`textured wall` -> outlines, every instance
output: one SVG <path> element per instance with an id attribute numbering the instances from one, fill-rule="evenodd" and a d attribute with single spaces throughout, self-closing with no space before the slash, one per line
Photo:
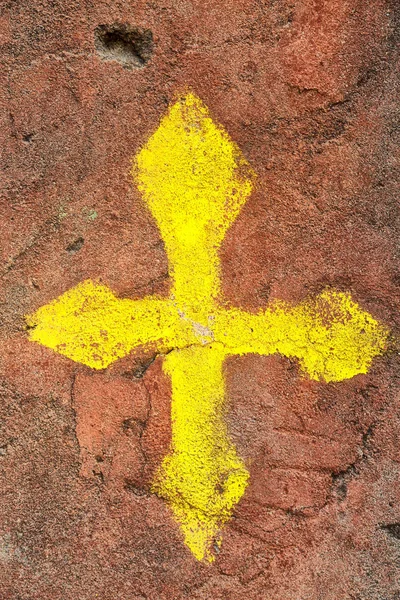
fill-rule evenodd
<path id="1" fill-rule="evenodd" d="M 4 0 L 0 6 L 1 190 L 0 380 L 1 421 L 0 600 L 245 600 L 398 600 L 400 596 L 400 433 L 398 333 L 400 296 L 398 182 L 398 3 L 394 0 L 262 0 L 202 1 Z M 369 373 L 331 384 L 301 376 L 296 362 L 279 356 L 231 356 L 224 365 L 228 404 L 226 418 L 231 437 L 251 476 L 246 491 L 224 531 L 223 543 L 213 564 L 196 561 L 182 541 L 182 535 L 164 500 L 150 490 L 154 474 L 169 449 L 171 434 L 171 383 L 162 369 L 163 358 L 145 349 L 96 372 L 29 340 L 24 318 L 84 280 L 101 278 L 119 297 L 168 296 L 171 284 L 165 250 L 157 227 L 130 175 L 132 157 L 144 146 L 178 91 L 190 87 L 243 152 L 258 178 L 252 194 L 226 236 L 220 251 L 223 295 L 232 304 L 253 313 L 278 299 L 296 305 L 330 287 L 351 294 L 354 300 L 392 332 L 384 354 L 373 361 Z"/>

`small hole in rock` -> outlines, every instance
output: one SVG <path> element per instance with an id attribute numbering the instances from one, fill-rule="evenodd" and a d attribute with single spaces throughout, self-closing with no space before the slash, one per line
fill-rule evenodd
<path id="1" fill-rule="evenodd" d="M 24 133 L 22 136 L 23 141 L 27 143 L 30 143 L 32 140 L 34 136 L 34 133 Z"/>
<path id="2" fill-rule="evenodd" d="M 71 254 L 73 254 L 77 252 L 81 249 L 84 244 L 84 238 L 82 237 L 77 238 L 77 239 L 67 246 L 66 250 Z"/>
<path id="3" fill-rule="evenodd" d="M 93 475 L 97 478 L 98 478 L 101 483 L 104 483 L 104 474 L 100 471 L 92 470 Z"/>
<path id="4" fill-rule="evenodd" d="M 400 540 L 400 524 L 398 523 L 391 523 L 393 524 L 389 524 L 381 525 L 381 529 L 382 529 L 387 532 L 386 533 L 395 538 L 399 540 Z"/>
<path id="5" fill-rule="evenodd" d="M 7 453 L 8 446 L 6 445 L 2 446 L 0 446 L 0 456 L 5 456 Z"/>
<path id="6" fill-rule="evenodd" d="M 151 57 L 153 50 L 153 35 L 150 30 L 139 27 L 134 27 L 125 23 L 123 24 L 115 23 L 110 25 L 100 25 L 96 28 L 94 33 L 95 39 L 95 47 L 99 56 L 104 60 L 110 60 L 117 61 L 125 67 L 130 69 L 143 67 Z"/>

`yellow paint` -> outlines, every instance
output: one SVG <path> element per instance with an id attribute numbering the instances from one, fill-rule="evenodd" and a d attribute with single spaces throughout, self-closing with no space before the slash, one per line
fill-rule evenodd
<path id="1" fill-rule="evenodd" d="M 95 369 L 103 369 L 118 359 L 125 356 L 138 346 L 156 347 L 159 352 L 190 343 L 195 343 L 196 339 L 189 324 L 180 318 L 172 303 L 155 297 L 148 297 L 141 300 L 119 299 L 104 285 L 87 280 L 66 292 L 48 305 L 42 307 L 33 315 L 26 317 L 29 328 L 30 339 L 51 348 L 73 360 Z"/>
<path id="2" fill-rule="evenodd" d="M 224 346 L 215 343 L 207 346 L 196 345 L 169 353 L 164 362 L 166 372 L 171 376 L 172 388 L 172 451 L 164 461 L 152 489 L 168 501 L 182 529 L 186 543 L 197 559 L 213 560 L 212 543 L 218 543 L 218 534 L 223 524 L 229 520 L 233 509 L 244 493 L 249 475 L 243 462 L 238 456 L 228 436 L 224 419 L 224 380 L 221 367 L 225 356 Z"/>
<path id="3" fill-rule="evenodd" d="M 136 157 L 133 172 L 143 196 L 158 224 L 168 255 L 173 285 L 172 294 L 178 306 L 190 318 L 208 327 L 208 318 L 220 290 L 218 249 L 230 224 L 234 221 L 251 191 L 253 173 L 237 147 L 223 130 L 213 122 L 206 107 L 191 93 L 173 105 L 157 130 Z"/>
<path id="4" fill-rule="evenodd" d="M 242 355 L 249 353 L 268 355 L 278 353 L 289 358 L 298 358 L 301 369 L 309 375 L 311 379 L 332 382 L 348 379 L 358 374 L 367 373 L 374 357 L 382 353 L 385 348 L 388 332 L 367 312 L 362 310 L 351 298 L 349 294 L 327 289 L 313 299 L 296 306 L 281 302 L 274 303 L 264 312 L 257 314 L 250 314 L 239 309 L 231 308 L 225 311 L 219 310 L 215 320 L 214 337 L 226 346 L 228 354 Z"/>
<path id="5" fill-rule="evenodd" d="M 134 160 L 133 173 L 144 198 L 156 220 L 166 246 L 172 280 L 170 298 L 147 297 L 141 300 L 119 299 L 104 285 L 90 281 L 83 282 L 28 318 L 30 339 L 45 345 L 76 361 L 100 370 L 140 346 L 151 347 L 165 355 L 164 367 L 172 382 L 172 448 L 159 469 L 152 490 L 166 500 L 180 525 L 187 545 L 197 559 L 213 560 L 213 547 L 220 544 L 220 532 L 245 490 L 250 475 L 229 439 L 224 419 L 225 403 L 223 364 L 226 356 L 252 353 L 263 355 L 278 353 L 298 360 L 302 370 L 315 380 L 340 381 L 368 371 L 373 358 L 383 352 L 387 337 L 387 330 L 352 300 L 349 294 L 329 290 L 297 306 L 278 301 L 257 314 L 250 314 L 238 308 L 224 306 L 220 301 L 220 264 L 218 252 L 225 234 L 251 192 L 254 174 L 228 135 L 213 122 L 206 107 L 191 93 L 177 100 L 162 120 L 159 127 Z"/>

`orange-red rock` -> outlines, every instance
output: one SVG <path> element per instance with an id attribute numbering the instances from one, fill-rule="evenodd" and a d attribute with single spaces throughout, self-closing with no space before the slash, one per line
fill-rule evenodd
<path id="1" fill-rule="evenodd" d="M 398 108 L 399 6 L 395 0 L 232 0 L 157 0 L 153 2 L 6 0 L 0 8 L 0 121 L 1 183 L 0 354 L 1 435 L 0 600 L 263 600 L 396 600 L 400 595 L 399 312 Z M 169 288 L 168 264 L 160 235 L 129 175 L 131 158 L 155 128 L 175 92 L 191 86 L 235 140 L 258 175 L 257 188 L 223 243 L 223 293 L 231 303 L 254 311 L 275 299 L 297 302 L 329 285 L 348 292 L 391 331 L 391 346 L 365 376 L 329 386 L 300 378 L 296 364 L 279 357 L 235 357 L 226 362 L 228 429 L 250 469 L 251 483 L 226 530 L 220 553 L 213 565 L 198 564 L 182 543 L 181 535 L 164 502 L 150 492 L 151 478 L 170 445 L 170 384 L 162 369 L 162 358 L 140 352 L 97 374 L 27 340 L 23 317 L 86 278 L 100 278 L 121 296 L 137 298 L 149 294 L 166 294 Z M 99 25 L 119 22 L 152 31 L 154 52 L 141 68 L 127 68 L 115 61 L 104 61 L 96 52 L 95 31 Z"/>

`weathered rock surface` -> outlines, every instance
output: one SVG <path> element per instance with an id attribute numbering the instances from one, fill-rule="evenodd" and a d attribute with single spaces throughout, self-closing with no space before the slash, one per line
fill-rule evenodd
<path id="1" fill-rule="evenodd" d="M 400 598 L 400 403 L 399 358 L 400 294 L 398 182 L 398 44 L 400 11 L 396 0 L 320 0 L 150 1 L 4 0 L 0 7 L 1 87 L 1 244 L 0 329 L 1 464 L 0 600 L 218 600 L 395 600 Z M 256 189 L 224 241 L 222 256 L 224 295 L 233 304 L 253 311 L 275 298 L 297 303 L 329 286 L 345 291 L 392 332 L 386 354 L 375 360 L 368 374 L 331 385 L 301 377 L 296 365 L 281 357 L 234 357 L 225 364 L 229 399 L 228 424 L 232 438 L 250 470 L 250 485 L 226 530 L 217 560 L 209 566 L 193 560 L 165 503 L 150 492 L 150 481 L 170 445 L 170 382 L 162 370 L 162 358 L 138 353 L 98 374 L 28 340 L 23 317 L 85 279 L 101 277 L 121 298 L 169 292 L 168 264 L 158 230 L 129 175 L 132 157 L 148 139 L 177 91 L 191 87 L 238 144 L 258 176 Z"/>

